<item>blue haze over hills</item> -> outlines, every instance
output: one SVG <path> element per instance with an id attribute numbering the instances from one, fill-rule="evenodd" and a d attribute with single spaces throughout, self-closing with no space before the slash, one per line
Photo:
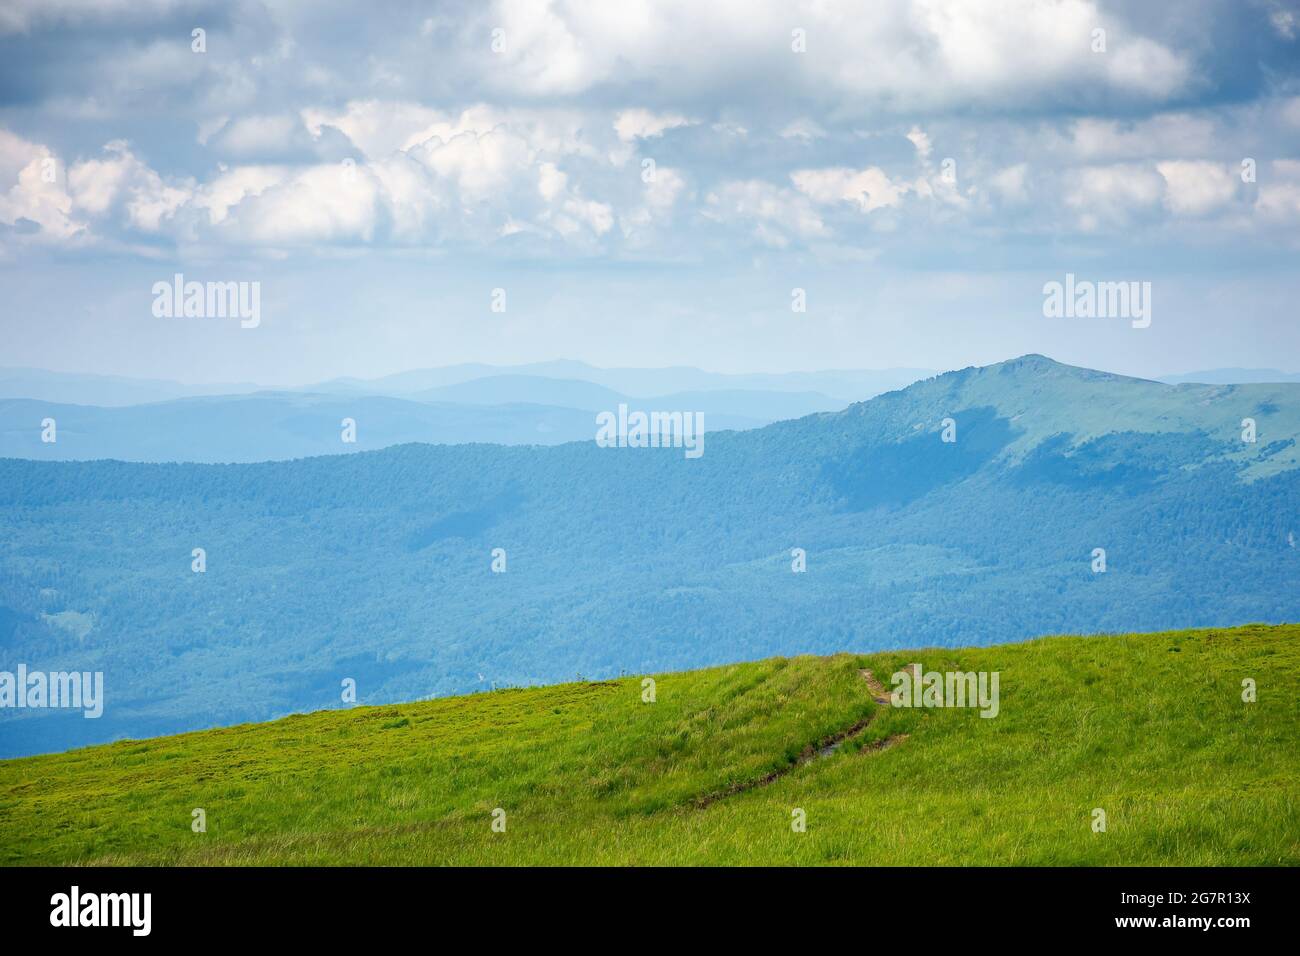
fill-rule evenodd
<path id="1" fill-rule="evenodd" d="M 755 375 L 725 375 L 688 368 L 644 369 L 598 369 L 580 362 L 560 361 L 509 367 L 467 365 L 413 371 L 374 380 L 339 379 L 292 389 L 269 390 L 246 383 L 200 386 L 23 369 L 0 369 L 0 456 L 62 461 L 110 458 L 132 461 L 252 462 L 377 449 L 408 442 L 526 444 L 552 444 L 593 439 L 596 414 L 626 403 L 635 408 L 703 412 L 708 430 L 747 429 L 820 411 L 839 411 L 851 403 L 932 374 L 924 370 L 837 371 Z M 43 442 L 41 424 L 47 417 L 56 420 L 58 441 Z M 356 421 L 356 443 L 343 443 L 341 423 L 346 418 Z"/>
<path id="2" fill-rule="evenodd" d="M 1171 385 L 1071 367 L 1032 355 L 994 365 L 946 373 L 847 407 L 740 431 L 709 431 L 703 457 L 687 460 L 680 449 L 599 448 L 588 439 L 549 447 L 410 444 L 346 455 L 230 465 L 0 459 L 0 669 L 104 671 L 104 717 L 40 710 L 0 711 L 0 757 L 341 706 L 340 681 L 353 677 L 362 703 L 394 701 L 508 685 L 676 669 L 782 654 L 993 643 L 1053 633 L 1143 630 L 1300 619 L 1300 383 Z M 177 398 L 103 413 L 167 408 L 169 430 L 218 399 Z M 409 395 L 463 385 L 423 373 L 404 383 L 405 398 L 351 397 L 438 409 Z M 304 395 L 244 396 L 243 401 L 326 403 L 340 399 L 315 388 Z M 487 415 L 470 388 L 436 395 Z M 807 550 L 807 573 L 791 572 L 792 548 Z M 492 549 L 506 549 L 507 573 L 491 573 Z M 207 551 L 206 573 L 189 569 L 195 546 Z M 1107 572 L 1092 572 L 1093 549 L 1106 549 Z M 956 443 L 940 440 L 945 418 L 956 421 Z M 1245 417 L 1256 421 L 1257 441 L 1241 440 Z M 771 382 L 742 382 L 737 388 L 777 393 Z M 786 392 L 800 402 L 809 382 L 792 382 Z M 587 382 L 609 390 L 632 382 Z"/>

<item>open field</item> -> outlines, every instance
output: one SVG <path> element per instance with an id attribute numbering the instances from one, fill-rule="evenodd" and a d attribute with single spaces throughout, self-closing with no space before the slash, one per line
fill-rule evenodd
<path id="1" fill-rule="evenodd" d="M 779 659 L 655 676 L 655 703 L 643 702 L 642 677 L 485 693 L 391 706 L 324 711 L 274 721 L 0 762 L 0 863 L 13 864 L 1055 864 L 1300 864 L 1300 625 L 1249 627 L 1132 635 L 1051 638 L 994 647 Z M 931 670 L 1000 672 L 999 715 L 989 720 L 970 708 L 906 709 L 880 704 L 864 669 L 883 681 L 914 661 Z M 1244 678 L 1256 681 L 1258 701 L 1242 701 Z M 206 833 L 190 828 L 195 808 L 206 812 Z M 1106 811 L 1106 832 L 1093 832 L 1093 809 Z M 791 829 L 794 809 L 806 813 L 806 833 Z M 505 810 L 505 833 L 491 828 L 495 808 Z"/>

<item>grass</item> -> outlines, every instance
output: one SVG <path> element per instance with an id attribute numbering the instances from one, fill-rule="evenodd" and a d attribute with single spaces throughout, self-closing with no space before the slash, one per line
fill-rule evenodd
<path id="1" fill-rule="evenodd" d="M 1296 865 L 1300 858 L 1300 625 L 1091 637 L 1058 637 L 997 647 L 778 659 L 655 677 L 656 702 L 643 703 L 641 678 L 511 690 L 408 704 L 321 712 L 276 721 L 0 762 L 0 864 L 759 864 Z M 878 705 L 859 670 L 869 667 L 882 681 L 914 660 L 927 670 L 1000 671 L 1000 714 L 983 720 L 974 709 L 904 709 Z M 816 749 L 854 727 L 862 728 L 824 757 Z M 1258 701 L 1242 702 L 1242 679 L 1256 680 Z M 195 807 L 206 811 L 206 833 L 190 829 Z M 807 832 L 792 832 L 793 809 L 806 812 Z M 1093 832 L 1093 808 L 1106 811 L 1106 832 Z M 492 831 L 492 812 L 506 810 L 506 832 Z"/>

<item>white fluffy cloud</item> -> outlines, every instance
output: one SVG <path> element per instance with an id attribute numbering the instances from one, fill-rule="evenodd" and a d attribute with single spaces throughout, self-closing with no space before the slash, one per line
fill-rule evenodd
<path id="1" fill-rule="evenodd" d="M 988 188 L 997 198 L 1006 203 L 1016 205 L 1024 203 L 1028 198 L 1028 164 L 1018 163 L 998 170 L 988 179 Z"/>
<path id="2" fill-rule="evenodd" d="M 1279 160 L 1270 164 L 1268 180 L 1260 187 L 1257 209 L 1264 219 L 1277 222 L 1293 228 L 1300 223 L 1300 160 Z M 1290 232 L 1290 245 L 1296 246 L 1295 233 Z"/>
<path id="3" fill-rule="evenodd" d="M 206 212 L 210 223 L 218 225 L 224 222 L 232 208 L 237 206 L 248 197 L 256 196 L 287 178 L 289 172 L 285 167 L 272 166 L 246 165 L 231 170 L 225 169 L 211 181 L 197 190 L 193 202 L 195 208 Z"/>
<path id="4" fill-rule="evenodd" d="M 68 187 L 76 210 L 99 220 L 118 213 L 130 227 L 147 232 L 157 232 L 193 195 L 193 184 L 188 181 L 168 183 L 155 171 L 136 157 L 125 142 L 113 141 L 106 145 L 102 156 L 74 164 L 68 171 Z"/>
<path id="5" fill-rule="evenodd" d="M 1156 169 L 1166 182 L 1164 202 L 1174 214 L 1188 216 L 1203 216 L 1223 209 L 1233 201 L 1240 183 L 1239 173 L 1219 163 L 1204 161 L 1172 160 L 1156 163 Z"/>
<path id="6" fill-rule="evenodd" d="M 1155 155 L 1178 156 L 1197 156 L 1212 152 L 1216 146 L 1215 120 L 1207 116 L 1195 116 L 1184 113 L 1172 113 L 1136 120 L 1123 121 L 1097 118 L 1084 118 L 1073 122 L 1066 148 L 1071 155 L 1088 162 L 1113 161 L 1149 157 Z"/>
<path id="7" fill-rule="evenodd" d="M 614 128 L 620 140 L 628 142 L 638 139 L 659 137 L 667 130 L 695 124 L 697 122 L 675 113 L 656 114 L 644 109 L 630 109 L 622 112 L 615 119 Z"/>
<path id="8" fill-rule="evenodd" d="M 830 231 L 807 198 L 798 192 L 761 181 L 749 180 L 729 182 L 707 195 L 704 215 L 717 222 L 746 224 L 752 231 L 753 236 L 766 245 L 777 248 L 786 248 L 794 239 L 811 240 L 829 237 Z"/>
<path id="9" fill-rule="evenodd" d="M 408 101 L 384 101 L 371 99 L 350 101 L 342 111 L 310 107 L 302 110 L 303 123 L 314 136 L 320 136 L 325 126 L 337 128 L 368 157 L 379 158 L 413 146 L 438 130 L 438 124 L 445 124 L 449 134 L 469 128 L 468 113 L 464 122 L 468 125 L 452 127 L 446 113 Z"/>
<path id="10" fill-rule="evenodd" d="M 662 231 L 672 227 L 678 204 L 687 193 L 688 185 L 684 176 L 676 169 L 661 166 L 656 169 L 655 176 L 643 186 L 641 201 L 619 215 L 618 219 L 622 235 L 630 247 L 639 250 L 649 247 L 658 239 L 662 239 Z"/>
<path id="11" fill-rule="evenodd" d="M 1300 128 L 1298 99 L 1194 107 L 1188 55 L 1116 12 L 1091 0 L 880 0 L 867 17 L 849 5 L 823 2 L 642 0 L 610 5 L 543 0 L 502 0 L 377 28 L 361 61 L 316 62 L 304 52 L 320 38 L 300 30 L 301 11 L 240 0 L 244 34 L 264 28 L 269 40 L 245 56 L 215 20 L 207 56 L 191 55 L 183 38 L 142 35 L 126 52 L 122 73 L 103 74 L 103 102 L 73 106 L 111 130 L 115 103 L 133 117 L 159 84 L 176 83 L 186 91 L 181 150 L 171 140 L 60 143 L 72 167 L 50 180 L 43 163 L 57 158 L 29 129 L 0 136 L 0 243 L 75 242 L 147 237 L 153 243 L 309 248 L 340 243 L 404 246 L 491 244 L 512 234 L 579 251 L 677 254 L 728 226 L 737 240 L 777 247 L 856 245 L 855 233 L 979 230 L 981 235 L 1053 229 L 1099 234 L 1194 220 L 1198 230 L 1284 219 L 1292 180 L 1278 174 L 1242 189 L 1233 153 L 1259 152 L 1251 127 Z M 106 5 L 65 0 L 42 10 L 20 3 L 10 21 L 38 31 L 43 23 L 106 23 Z M 273 75 L 283 94 L 265 103 L 259 94 Z M 791 48 L 792 30 L 803 31 L 806 53 Z M 650 159 L 662 162 L 655 178 L 641 180 Z M 1096 30 L 1106 31 L 1106 51 L 1092 49 Z M 1158 104 L 1172 96 L 1178 110 L 1161 113 Z"/>
<path id="12" fill-rule="evenodd" d="M 910 186 L 893 182 L 883 170 L 877 167 L 856 170 L 841 168 L 798 170 L 790 176 L 797 189 L 818 203 L 852 202 L 863 212 L 870 212 L 880 208 L 897 206 Z"/>
<path id="13" fill-rule="evenodd" d="M 222 222 L 222 234 L 248 242 L 271 245 L 295 245 L 304 243 L 367 242 L 374 238 L 379 214 L 379 188 L 375 177 L 342 163 L 295 169 L 288 177 L 258 192 L 249 194 L 228 211 Z"/>
<path id="14" fill-rule="evenodd" d="M 1242 225 L 1289 221 L 1296 187 L 1285 161 L 1274 163 L 1256 194 L 1241 187 L 1238 164 L 1218 158 L 1138 155 L 1144 141 L 1152 150 L 1189 142 L 1186 152 L 1208 151 L 1221 134 L 1212 119 L 1173 113 L 1127 124 L 1083 120 L 1009 144 L 1008 155 L 1038 150 L 1034 159 L 991 165 L 977 155 L 958 180 L 935 159 L 953 145 L 945 128 L 898 125 L 890 135 L 912 147 L 885 165 L 801 167 L 768 177 L 728 178 L 725 164 L 711 182 L 679 167 L 661 166 L 644 182 L 640 163 L 631 163 L 647 138 L 688 120 L 651 111 L 581 112 L 570 109 L 504 110 L 482 105 L 451 113 L 403 101 L 366 100 L 337 109 L 215 120 L 208 130 L 210 147 L 221 155 L 276 152 L 279 140 L 301 135 L 316 143 L 335 135 L 357 152 L 357 160 L 221 163 L 206 181 L 162 176 L 119 140 L 63 171 L 51 149 L 0 129 L 0 221 L 10 242 L 78 242 L 134 233 L 179 243 L 220 243 L 277 248 L 345 243 L 370 245 L 485 244 L 519 233 L 589 249 L 621 242 L 630 250 L 672 253 L 699 224 L 718 223 L 770 248 L 852 242 L 855 229 L 988 227 L 1002 212 L 1094 234 L 1183 219 Z M 747 134 L 742 143 L 790 144 L 800 157 L 837 134 L 787 122 Z M 716 132 L 714 149 L 737 140 L 728 133 Z"/>
<path id="15" fill-rule="evenodd" d="M 1124 228 L 1159 205 L 1164 194 L 1165 182 L 1158 172 L 1148 166 L 1140 164 L 1112 164 L 1082 168 L 1072 174 L 1073 182 L 1065 196 L 1066 205 L 1075 211 L 1079 228 L 1089 232 L 1107 227 Z"/>
<path id="16" fill-rule="evenodd" d="M 125 141 L 108 142 L 99 156 L 67 165 L 46 146 L 29 142 L 0 128 L 0 183 L 11 182 L 10 188 L 0 196 L 0 222 L 20 237 L 33 236 L 39 241 L 83 243 L 94 238 L 97 229 L 107 224 L 111 229 L 153 233 L 163 232 L 180 210 L 195 197 L 194 183 L 187 179 L 169 182 L 135 156 Z"/>
<path id="17" fill-rule="evenodd" d="M 109 142 L 99 155 L 76 162 L 66 174 L 67 187 L 43 180 L 46 159 L 58 165 L 49 149 L 0 130 L 0 174 L 7 168 L 13 185 L 0 201 L 0 220 L 18 234 L 41 233 L 46 239 L 110 234 L 115 228 L 173 237 L 178 242 L 222 242 L 272 247 L 343 243 L 487 242 L 519 231 L 584 244 L 611 233 L 620 213 L 565 170 L 566 162 L 613 170 L 608 150 L 583 140 L 580 117 L 560 112 L 504 113 L 481 106 L 450 115 L 407 103 L 353 102 L 339 114 L 306 109 L 301 116 L 252 116 L 212 125 L 205 140 L 222 155 L 276 153 L 286 138 L 302 135 L 318 140 L 332 129 L 345 136 L 365 155 L 332 162 L 220 164 L 216 175 L 201 184 L 187 178 L 166 179 L 138 158 L 126 142 Z M 666 169 L 657 183 L 642 192 L 639 179 L 627 176 L 628 214 L 652 218 L 674 204 L 682 179 Z"/>
<path id="18" fill-rule="evenodd" d="M 404 9 L 360 23 L 336 0 L 309 5 L 203 0 L 13 0 L 0 13 L 0 30 L 32 32 L 48 50 L 67 49 L 57 69 L 10 68 L 28 78 L 3 121 L 18 125 L 0 147 L 13 155 L 0 187 L 0 243 L 73 242 L 148 237 L 152 244 L 373 245 L 489 244 L 519 233 L 554 249 L 682 253 L 695 240 L 714 241 L 718 223 L 734 227 L 737 244 L 850 246 L 861 233 L 978 229 L 983 236 L 1059 228 L 1096 234 L 1195 219 L 1197 230 L 1276 219 L 1287 208 L 1289 179 L 1264 178 L 1250 190 L 1232 178 L 1242 155 L 1258 155 L 1262 166 L 1294 154 L 1300 99 L 1266 96 L 1226 105 L 1206 90 L 1241 89 L 1235 34 L 1224 54 L 1187 41 L 1192 33 L 1131 3 L 1108 0 L 876 0 L 865 14 L 860 5 L 822 0 L 632 0 L 611 4 L 556 0 L 505 0 L 447 5 L 435 14 Z M 171 27 L 180 8 L 208 21 L 208 54 L 191 53 L 187 33 Z M 73 168 L 48 183 L 38 167 L 56 145 Z M 1227 13 L 1200 8 L 1188 20 L 1211 30 Z M 1250 23 L 1277 43 L 1277 23 L 1256 9 Z M 1270 89 L 1292 90 L 1291 76 L 1273 59 Z M 658 178 L 642 182 L 643 161 L 659 162 Z"/>
<path id="19" fill-rule="evenodd" d="M 482 80 L 496 88 L 534 95 L 572 94 L 607 85 L 653 85 L 662 90 L 714 92 L 741 82 L 763 86 L 779 82 L 787 96 L 845 98 L 845 109 L 908 111 L 974 105 L 1005 108 L 1094 99 L 1116 92 L 1157 101 L 1185 89 L 1193 74 L 1186 56 L 1138 32 L 1120 16 L 1102 11 L 1092 0 L 878 0 L 866 15 L 856 5 L 778 0 L 728 0 L 702 5 L 694 0 L 631 0 L 618 4 L 568 3 L 563 0 L 499 0 L 462 34 L 467 40 L 494 28 L 504 31 L 504 51 L 482 64 Z M 1090 40 L 1094 29 L 1107 30 L 1107 52 L 1094 54 Z M 791 38 L 794 28 L 805 31 L 806 53 L 794 53 Z"/>
<path id="20" fill-rule="evenodd" d="M 82 232 L 82 226 L 71 219 L 72 200 L 62 184 L 61 165 L 57 157 L 45 146 L 29 142 L 0 128 L 0 194 L 0 223 L 10 228 L 19 235 L 34 235 L 43 240 L 70 240 Z"/>

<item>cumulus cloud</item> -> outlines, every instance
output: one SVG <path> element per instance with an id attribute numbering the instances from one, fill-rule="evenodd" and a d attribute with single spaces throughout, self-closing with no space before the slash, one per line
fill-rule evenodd
<path id="1" fill-rule="evenodd" d="M 301 113 L 305 126 L 313 136 L 320 136 L 326 126 L 338 129 L 367 157 L 382 157 L 410 147 L 438 132 L 442 123 L 449 135 L 469 127 L 453 126 L 445 113 L 413 102 L 369 99 L 349 101 L 342 110 L 329 110 L 312 107 L 304 108 Z"/>
<path id="2" fill-rule="evenodd" d="M 39 230 L 52 237 L 107 235 L 115 228 L 169 237 L 179 242 L 221 242 L 259 246 L 290 247 L 352 243 L 486 242 L 521 231 L 581 244 L 611 233 L 619 215 L 615 207 L 572 180 L 561 164 L 566 161 L 599 162 L 612 169 L 608 156 L 563 128 L 570 120 L 549 115 L 505 115 L 480 107 L 451 116 L 407 104 L 352 103 L 339 115 L 307 110 L 303 116 L 254 116 L 225 123 L 211 134 L 212 149 L 235 155 L 275 152 L 282 139 L 302 135 L 318 141 L 331 130 L 364 148 L 360 160 L 219 164 L 217 173 L 204 183 L 188 178 L 165 178 L 136 156 L 126 141 L 111 141 L 96 155 L 76 163 L 66 172 L 67 187 L 40 178 L 50 150 L 6 132 L 0 142 L 0 167 L 9 167 L 14 184 L 0 207 L 0 220 L 26 233 Z M 681 188 L 681 176 L 667 168 L 643 193 L 629 186 L 628 210 L 651 214 L 670 208 Z M 373 122 L 376 117 L 404 119 L 404 129 Z"/>
<path id="3" fill-rule="evenodd" d="M 997 198 L 1006 203 L 1016 205 L 1023 203 L 1028 199 L 1028 181 L 1029 169 L 1027 163 L 1018 163 L 998 170 L 988 178 L 988 187 Z"/>
<path id="4" fill-rule="evenodd" d="M 907 139 L 911 142 L 916 150 L 918 156 L 922 163 L 928 163 L 930 157 L 932 153 L 933 149 L 929 136 L 921 129 L 914 125 L 907 135 Z"/>
<path id="5" fill-rule="evenodd" d="M 669 167 L 656 167 L 654 178 L 644 184 L 640 201 L 618 215 L 618 220 L 622 236 L 629 243 L 629 247 L 638 250 L 645 249 L 662 237 L 659 231 L 671 227 L 679 203 L 687 193 L 687 181 L 680 171 Z"/>
<path id="6" fill-rule="evenodd" d="M 877 167 L 856 170 L 841 168 L 799 170 L 792 174 L 791 179 L 798 190 L 820 204 L 852 202 L 863 212 L 870 212 L 879 208 L 897 206 L 910 186 L 893 182 L 884 171 Z"/>
<path id="7" fill-rule="evenodd" d="M 1217 142 L 1215 120 L 1209 116 L 1196 116 L 1180 112 L 1162 114 L 1137 120 L 1117 120 L 1091 117 L 1075 120 L 1070 131 L 1068 149 L 1071 154 L 1089 162 L 1122 160 L 1155 156 L 1198 156 L 1214 150 Z"/>
<path id="8" fill-rule="evenodd" d="M 499 89 L 536 94 L 573 94 L 603 86 L 656 87 L 671 92 L 710 93 L 745 82 L 765 90 L 778 83 L 787 97 L 814 99 L 853 97 L 843 105 L 848 109 L 901 111 L 976 106 L 1000 109 L 1070 103 L 1119 94 L 1154 100 L 1176 95 L 1192 80 L 1189 56 L 1139 32 L 1121 16 L 1103 11 L 1090 0 L 880 0 L 866 17 L 852 5 L 751 0 L 701 5 L 691 0 L 620 4 L 616 12 L 607 5 L 566 3 L 559 0 L 499 0 L 462 35 L 483 35 L 489 22 L 504 31 L 506 46 L 483 80 Z M 1111 39 L 1106 54 L 1093 54 L 1089 39 L 1096 28 L 1106 28 Z M 789 42 L 793 25 L 805 31 L 807 54 L 794 54 Z"/>
<path id="9" fill-rule="evenodd" d="M 293 245 L 302 243 L 365 242 L 374 238 L 379 212 L 377 203 L 379 191 L 375 177 L 342 164 L 297 169 L 285 179 L 256 193 L 251 193 L 228 211 L 221 224 L 223 235 L 258 244 Z"/>
<path id="10" fill-rule="evenodd" d="M 1150 214 L 1162 201 L 1165 191 L 1165 181 L 1155 169 L 1142 164 L 1111 164 L 1082 168 L 1074 173 L 1074 181 L 1065 197 L 1066 205 L 1075 211 L 1079 227 L 1087 232 L 1109 227 L 1122 228 Z"/>
<path id="11" fill-rule="evenodd" d="M 93 219 L 106 219 L 116 214 L 119 221 L 132 228 L 147 232 L 157 232 L 193 194 L 192 181 L 165 182 L 159 174 L 135 156 L 127 143 L 119 140 L 107 143 L 100 157 L 75 163 L 68 171 L 68 187 L 75 209 Z"/>
<path id="12" fill-rule="evenodd" d="M 219 175 L 196 190 L 193 202 L 195 208 L 206 212 L 208 222 L 215 225 L 224 222 L 231 209 L 239 205 L 245 198 L 257 196 L 269 188 L 285 180 L 288 174 L 287 168 L 275 166 L 246 165 L 231 169 L 222 169 Z"/>
<path id="13" fill-rule="evenodd" d="M 1257 208 L 1263 219 L 1292 227 L 1300 223 L 1300 160 L 1279 160 L 1270 164 L 1270 175 L 1266 183 L 1260 187 Z M 1295 245 L 1294 233 L 1291 233 L 1290 244 Z"/>
<path id="14" fill-rule="evenodd" d="M 0 28 L 69 41 L 61 68 L 35 70 L 18 55 L 0 73 L 44 108 L 0 115 L 14 129 L 0 138 L 0 244 L 77 243 L 144 235 L 151 241 L 275 247 L 481 245 L 520 233 L 580 252 L 677 254 L 730 228 L 735 245 L 853 247 L 856 232 L 1014 234 L 1019 228 L 1115 236 L 1134 227 L 1195 219 L 1198 229 L 1286 221 L 1292 181 L 1268 157 L 1294 155 L 1300 98 L 1273 97 L 1238 104 L 1196 99 L 1213 85 L 1243 87 L 1200 72 L 1218 65 L 1130 5 L 1082 0 L 880 0 L 866 17 L 850 5 L 823 2 L 640 0 L 614 5 L 526 0 L 448 6 L 438 13 L 351 23 L 331 0 L 307 9 L 235 0 L 234 14 L 205 0 L 178 5 L 55 0 L 7 5 Z M 139 12 L 210 22 L 208 55 L 191 54 L 186 33 Z M 1244 190 L 1237 174 L 1241 155 L 1260 156 L 1259 188 Z M 641 161 L 653 151 L 658 175 L 643 182 Z M 807 35 L 806 53 L 790 47 L 795 25 Z M 1106 51 L 1093 52 L 1093 35 L 1106 31 Z M 59 174 L 50 182 L 44 161 L 55 159 Z M 66 172 L 51 145 L 69 157 Z"/>
<path id="15" fill-rule="evenodd" d="M 675 113 L 656 114 L 644 109 L 630 109 L 622 112 L 615 118 L 614 127 L 620 140 L 627 142 L 637 139 L 643 139 L 659 137 L 667 130 L 695 124 L 697 122 Z"/>
<path id="16" fill-rule="evenodd" d="M 1240 180 L 1238 173 L 1222 164 L 1206 161 L 1171 160 L 1156 164 L 1156 169 L 1166 182 L 1164 203 L 1176 215 L 1201 216 L 1223 209 L 1235 198 Z"/>
<path id="17" fill-rule="evenodd" d="M 43 240 L 68 240 L 77 236 L 84 228 L 72 219 L 72 201 L 61 181 L 59 160 L 47 147 L 27 141 L 0 128 L 0 191 L 0 221 L 0 225 L 9 227 L 9 232 L 19 237 L 36 235 Z"/>
<path id="18" fill-rule="evenodd" d="M 829 230 L 806 197 L 795 191 L 757 180 L 727 182 L 707 196 L 704 215 L 717 222 L 746 224 L 761 243 L 776 248 L 786 248 L 793 239 L 808 240 L 829 236 Z"/>

